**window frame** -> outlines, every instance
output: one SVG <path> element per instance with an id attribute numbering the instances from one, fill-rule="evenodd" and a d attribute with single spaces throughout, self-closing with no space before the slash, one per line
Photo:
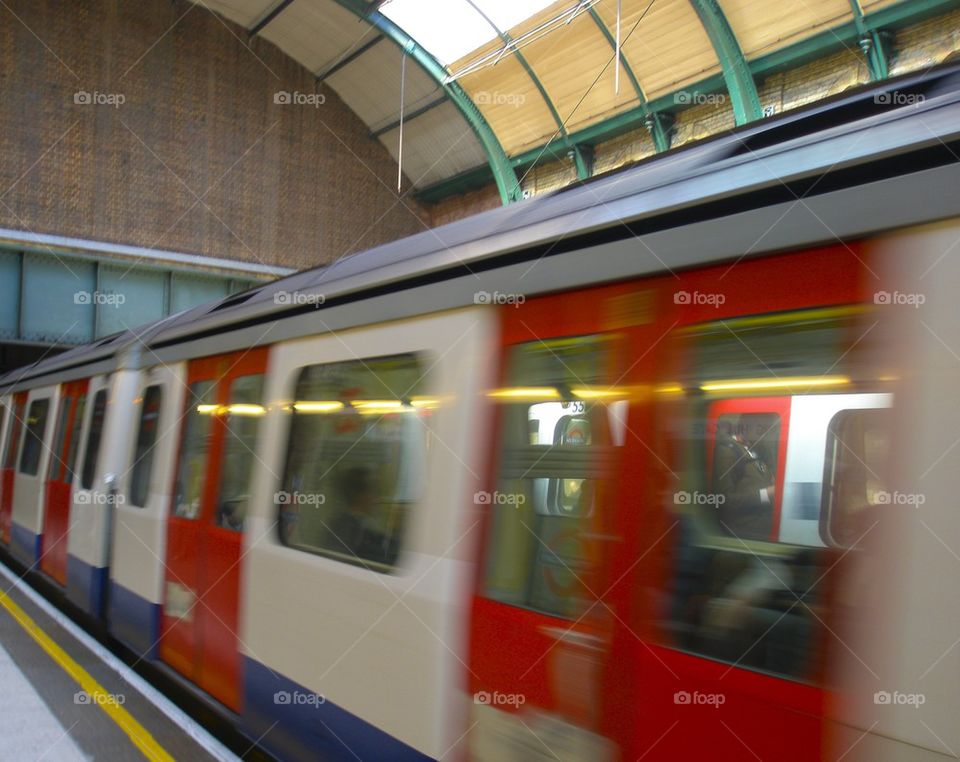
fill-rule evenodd
<path id="1" fill-rule="evenodd" d="M 18 460 L 17 473 L 35 479 L 39 474 L 45 440 L 45 436 L 50 414 L 51 396 L 44 397 L 36 397 L 29 401 L 24 428 L 23 444 L 20 448 L 20 455 Z M 39 434 L 31 428 L 30 422 L 34 409 L 37 405 L 43 405 L 43 419 Z M 28 471 L 25 467 L 28 453 L 28 444 L 31 440 L 31 435 L 36 442 L 36 455 L 32 470 Z"/>
<path id="2" fill-rule="evenodd" d="M 94 392 L 90 412 L 89 422 L 84 439 L 84 456 L 80 472 L 80 485 L 83 490 L 92 490 L 95 482 L 99 464 L 100 450 L 102 445 L 108 410 L 108 387 L 103 387 Z M 103 400 L 99 426 L 97 424 L 98 411 L 98 400 Z"/>

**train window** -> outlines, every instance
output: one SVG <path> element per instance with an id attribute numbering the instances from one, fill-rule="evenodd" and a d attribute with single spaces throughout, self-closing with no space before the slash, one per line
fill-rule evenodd
<path id="1" fill-rule="evenodd" d="M 303 367 L 297 380 L 281 491 L 277 495 L 281 541 L 289 546 L 381 572 L 389 571 L 396 565 L 410 508 L 419 500 L 426 478 L 425 467 L 432 401 L 422 396 L 422 363 L 412 354 Z"/>
<path id="2" fill-rule="evenodd" d="M 853 545 L 868 528 L 868 519 L 875 514 L 875 506 L 890 504 L 892 500 L 882 475 L 886 473 L 891 441 L 888 422 L 889 412 L 882 408 L 863 408 L 839 411 L 829 423 L 823 483 L 825 509 L 821 517 L 822 534 L 833 544 L 847 546 Z"/>
<path id="3" fill-rule="evenodd" d="M 175 515 L 182 518 L 193 519 L 199 518 L 207 464 L 207 454 L 210 438 L 212 419 L 219 407 L 215 404 L 215 385 L 213 381 L 196 381 L 189 386 L 187 393 L 187 405 L 189 406 L 183 431 L 175 492 Z"/>
<path id="4" fill-rule="evenodd" d="M 670 501 L 678 522 L 672 589 L 666 619 L 676 647 L 748 668 L 802 680 L 813 678 L 824 633 L 816 611 L 822 589 L 814 584 L 825 570 L 825 543 L 820 533 L 822 484 L 828 428 L 838 409 L 871 406 L 871 399 L 888 396 L 859 393 L 851 377 L 852 357 L 847 354 L 857 338 L 845 310 L 817 311 L 723 321 L 687 329 L 677 336 L 676 350 L 687 359 L 688 375 L 680 381 L 685 394 L 662 419 L 669 422 L 676 443 L 678 488 Z M 883 445 L 864 437 L 859 453 L 869 447 L 878 458 Z M 864 495 L 873 487 L 862 484 Z"/>
<path id="5" fill-rule="evenodd" d="M 43 445 L 43 438 L 48 415 L 50 402 L 49 398 L 35 400 L 31 403 L 26 422 L 26 434 L 23 449 L 21 455 L 19 471 L 24 475 L 37 476 Z"/>
<path id="6" fill-rule="evenodd" d="M 774 513 L 775 481 L 780 434 L 780 416 L 775 413 L 762 413 L 719 414 L 713 445 L 712 495 L 716 496 L 718 518 L 723 529 L 733 536 L 748 539 L 770 539 Z"/>
<path id="7" fill-rule="evenodd" d="M 157 439 L 162 399 L 162 386 L 153 384 L 145 389 L 140 411 L 140 417 L 135 447 L 130 487 L 130 499 L 132 506 L 145 507 L 149 494 L 155 444 Z"/>
<path id="8" fill-rule="evenodd" d="M 19 445 L 20 437 L 23 425 L 23 420 L 25 408 L 25 401 L 21 400 L 15 402 L 9 427 L 7 438 L 3 464 L 5 469 L 11 470 L 15 467 Z"/>
<path id="9" fill-rule="evenodd" d="M 71 484 L 75 476 L 76 459 L 78 450 L 83 417 L 86 401 L 86 394 L 77 398 L 75 408 L 70 440 L 68 448 L 66 465 L 64 477 L 65 483 Z"/>
<path id="10" fill-rule="evenodd" d="M 81 476 L 81 485 L 83 489 L 88 490 L 92 488 L 96 473 L 106 410 L 107 398 L 107 389 L 100 389 L 94 396 L 90 427 L 87 436 L 85 456 Z"/>
<path id="11" fill-rule="evenodd" d="M 65 464 L 62 458 L 64 441 L 70 417 L 71 397 L 62 397 L 60 403 L 60 410 L 48 471 L 48 480 L 62 481 Z"/>
<path id="12" fill-rule="evenodd" d="M 590 549 L 586 538 L 601 519 L 598 513 L 601 472 L 612 456 L 613 431 L 616 427 L 617 391 L 609 385 L 610 340 L 602 336 L 588 336 L 525 343 L 512 348 L 508 358 L 508 386 L 491 394 L 503 407 L 499 475 L 494 493 L 478 493 L 478 502 L 487 503 L 492 514 L 492 536 L 486 561 L 485 586 L 487 596 L 497 601 L 574 619 L 585 600 L 585 576 L 590 572 Z"/>
<path id="13" fill-rule="evenodd" d="M 242 530 L 247 513 L 252 479 L 260 418 L 264 415 L 263 398 L 264 375 L 259 374 L 235 378 L 232 382 L 224 420 L 226 428 L 220 479 L 219 502 L 216 519 L 218 525 L 224 528 L 238 531 Z"/>

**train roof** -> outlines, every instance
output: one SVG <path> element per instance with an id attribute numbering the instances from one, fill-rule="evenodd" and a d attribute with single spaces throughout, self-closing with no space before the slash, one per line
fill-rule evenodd
<path id="1" fill-rule="evenodd" d="M 636 222 L 657 218 L 667 218 L 702 205 L 781 186 L 799 179 L 815 177 L 898 153 L 920 144 L 946 143 L 960 135 L 960 124 L 953 109 L 941 119 L 925 119 L 923 131 L 895 129 L 899 121 L 921 114 L 935 115 L 939 109 L 960 103 L 960 66 L 954 63 L 920 75 L 909 75 L 861 89 L 645 160 L 632 167 L 548 195 L 498 208 L 273 281 L 249 290 L 71 350 L 0 377 L 1 388 L 84 364 L 118 365 L 124 353 L 134 355 L 201 336 L 230 331 L 237 326 L 271 322 L 339 302 L 359 292 L 373 296 L 404 289 L 407 285 L 442 280 L 444 271 L 475 273 L 498 267 L 505 254 L 534 249 L 569 250 L 605 230 L 618 229 L 620 236 L 637 235 Z M 860 133 L 873 130 L 869 140 Z"/>

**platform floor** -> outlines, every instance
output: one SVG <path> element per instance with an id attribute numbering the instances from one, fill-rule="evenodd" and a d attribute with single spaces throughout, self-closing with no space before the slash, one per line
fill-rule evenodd
<path id="1" fill-rule="evenodd" d="M 0 564 L 0 761 L 72 760 L 234 760 L 238 758 L 95 641 L 16 578 L 12 571 Z"/>

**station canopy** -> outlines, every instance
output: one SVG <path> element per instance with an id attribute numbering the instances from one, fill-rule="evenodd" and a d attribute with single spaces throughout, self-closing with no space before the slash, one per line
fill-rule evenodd
<path id="1" fill-rule="evenodd" d="M 660 118 L 696 101 L 697 93 L 723 92 L 739 124 L 762 116 L 756 85 L 760 77 L 834 51 L 863 52 L 875 78 L 884 75 L 881 29 L 950 7 L 951 1 L 937 0 L 204 0 L 203 5 L 270 41 L 315 74 L 319 82 L 335 90 L 396 159 L 400 153 L 401 58 L 405 55 L 403 170 L 415 187 L 422 190 L 489 164 L 504 194 L 519 168 L 549 149 L 548 157 L 578 156 L 579 147 L 640 126 L 658 130 Z"/>

